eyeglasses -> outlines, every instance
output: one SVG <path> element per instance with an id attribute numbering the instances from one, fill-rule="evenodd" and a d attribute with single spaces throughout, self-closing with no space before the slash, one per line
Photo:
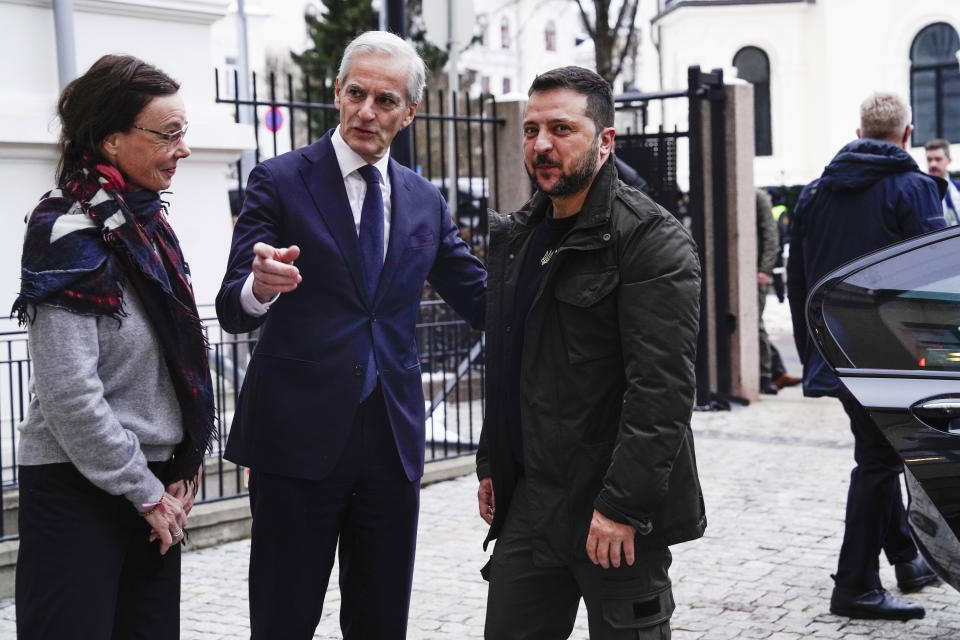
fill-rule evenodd
<path id="1" fill-rule="evenodd" d="M 133 125 L 132 128 L 153 134 L 165 140 L 166 144 L 167 150 L 172 150 L 177 147 L 187 132 L 188 128 L 187 124 L 184 124 L 183 128 L 177 131 L 168 133 Z"/>

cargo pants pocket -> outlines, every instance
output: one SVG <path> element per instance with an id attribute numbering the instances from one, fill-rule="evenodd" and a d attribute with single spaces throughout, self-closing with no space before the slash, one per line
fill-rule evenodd
<path id="1" fill-rule="evenodd" d="M 675 607 L 671 585 L 667 584 L 658 590 L 632 593 L 626 590 L 616 593 L 608 590 L 601 599 L 602 617 L 605 625 L 612 630 L 602 637 L 612 640 L 669 640 L 671 635 L 669 622 Z"/>

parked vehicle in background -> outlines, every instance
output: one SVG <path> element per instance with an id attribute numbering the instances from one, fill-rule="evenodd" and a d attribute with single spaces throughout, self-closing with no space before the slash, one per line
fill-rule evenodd
<path id="1" fill-rule="evenodd" d="M 814 287 L 807 300 L 806 312 L 811 334 L 824 357 L 844 384 L 867 411 L 902 458 L 909 497 L 908 520 L 920 552 L 942 579 L 960 591 L 960 227 L 951 227 L 890 246 L 860 258 L 831 272 Z"/>
<path id="2" fill-rule="evenodd" d="M 455 220 L 462 230 L 466 229 L 472 234 L 486 234 L 486 212 L 489 205 L 489 191 L 488 180 L 483 177 L 459 177 L 457 181 L 457 203 Z M 434 177 L 429 180 L 438 188 L 445 199 L 449 203 L 448 178 Z"/>

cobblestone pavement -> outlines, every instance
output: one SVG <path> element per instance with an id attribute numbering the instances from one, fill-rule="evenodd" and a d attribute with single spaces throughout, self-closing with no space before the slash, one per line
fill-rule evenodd
<path id="1" fill-rule="evenodd" d="M 674 640 L 745 638 L 784 640 L 812 638 L 866 639 L 871 638 L 922 639 L 960 638 L 960 594 L 945 585 L 929 587 L 909 598 L 926 606 L 927 618 L 908 622 L 854 621 L 829 614 L 828 604 L 841 537 L 848 474 L 852 464 L 852 440 L 839 403 L 831 399 L 804 399 L 797 387 L 731 412 L 697 413 L 694 417 L 695 445 L 710 525 L 703 539 L 673 547 L 674 563 L 671 571 L 677 608 L 672 621 Z M 487 558 L 480 548 L 485 528 L 476 513 L 476 480 L 470 476 L 424 488 L 409 635 L 412 640 L 481 638 L 486 590 L 478 571 Z M 246 569 L 249 543 L 242 541 L 185 554 L 183 568 L 182 638 L 186 640 L 238 639 L 247 637 Z M 334 575 L 316 638 L 339 638 L 337 581 Z M 782 315 L 786 306 L 770 301 L 771 331 L 786 357 L 794 353 Z M 0 603 L 0 638 L 13 638 L 13 606 L 10 600 Z M 881 560 L 883 582 L 898 596 L 892 569 Z M 582 609 L 573 638 L 588 638 Z"/>

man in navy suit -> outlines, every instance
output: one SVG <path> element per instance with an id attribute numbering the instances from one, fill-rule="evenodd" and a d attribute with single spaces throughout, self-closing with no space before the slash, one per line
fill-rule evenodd
<path id="1" fill-rule="evenodd" d="M 942 202 L 945 220 L 949 226 L 960 224 L 960 181 L 951 177 L 948 172 L 948 168 L 951 162 L 950 153 L 950 143 L 945 139 L 937 138 L 928 141 L 925 145 L 925 152 L 929 174 L 944 181 L 946 189 L 943 195 Z"/>
<path id="2" fill-rule="evenodd" d="M 335 87 L 341 125 L 315 143 L 259 164 L 250 174 L 243 209 L 235 228 L 228 268 L 217 298 L 218 319 L 228 332 L 261 331 L 241 391 L 224 457 L 250 469 L 250 495 L 253 520 L 250 566 L 251 638 L 292 640 L 313 638 L 339 541 L 341 621 L 344 638 L 383 639 L 405 638 L 419 506 L 419 482 L 424 466 L 424 403 L 415 328 L 422 287 L 425 280 L 477 329 L 483 324 L 486 271 L 460 238 L 438 189 L 389 157 L 389 146 L 398 131 L 412 122 L 424 85 L 424 64 L 410 44 L 387 32 L 364 32 L 344 52 Z"/>

